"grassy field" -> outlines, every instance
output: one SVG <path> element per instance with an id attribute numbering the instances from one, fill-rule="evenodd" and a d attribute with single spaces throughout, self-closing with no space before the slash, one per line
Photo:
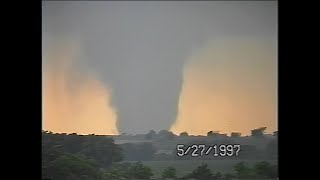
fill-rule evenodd
<path id="1" fill-rule="evenodd" d="M 214 173 L 219 172 L 224 173 L 229 172 L 233 172 L 233 166 L 237 163 L 242 161 L 240 160 L 189 160 L 180 160 L 178 161 L 143 161 L 143 163 L 151 168 L 156 178 L 161 177 L 161 174 L 166 167 L 171 166 L 175 167 L 177 171 L 177 176 L 180 177 L 185 175 L 191 172 L 203 163 L 207 163 L 209 167 Z M 257 162 L 259 162 L 255 160 L 246 160 L 245 162 L 250 166 L 251 166 Z M 274 161 L 268 161 L 272 164 L 276 164 L 278 162 Z"/>

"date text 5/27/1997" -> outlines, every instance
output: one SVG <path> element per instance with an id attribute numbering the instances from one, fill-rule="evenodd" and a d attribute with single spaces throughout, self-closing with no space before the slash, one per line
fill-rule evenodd
<path id="1" fill-rule="evenodd" d="M 225 157 L 238 156 L 241 149 L 241 148 L 240 144 L 224 144 L 216 145 L 218 144 L 211 145 L 199 144 L 195 144 L 188 146 L 187 146 L 183 144 L 177 144 L 176 151 L 177 149 L 177 155 L 180 157 L 187 155 L 191 155 L 192 157 L 205 156 L 209 155 L 216 156 Z"/>

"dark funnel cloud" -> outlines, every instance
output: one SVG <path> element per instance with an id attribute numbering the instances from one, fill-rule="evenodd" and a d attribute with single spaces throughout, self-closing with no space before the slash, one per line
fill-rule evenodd
<path id="1" fill-rule="evenodd" d="M 152 129 L 156 130 L 169 129 L 176 118 L 178 111 L 179 96 L 182 88 L 184 64 L 194 49 L 199 48 L 210 38 L 222 35 L 256 33 L 269 27 L 258 27 L 251 29 L 247 28 L 252 22 L 262 20 L 255 16 L 256 19 L 248 19 L 251 5 L 246 13 L 239 17 L 246 5 L 239 10 L 236 5 L 214 2 L 134 2 L 43 2 L 44 30 L 47 36 L 56 36 L 76 34 L 82 44 L 81 54 L 78 60 L 83 68 L 96 74 L 99 80 L 106 84 L 112 90 L 112 104 L 117 114 L 117 125 L 120 132 L 131 133 L 143 133 Z M 251 6 L 261 6 L 255 3 Z M 226 24 L 224 20 L 230 20 Z"/>
<path id="2" fill-rule="evenodd" d="M 178 111 L 179 96 L 182 86 L 183 65 L 189 54 L 188 53 L 191 49 L 190 45 L 196 42 L 191 33 L 183 16 L 184 12 L 177 12 L 169 6 L 152 6 L 142 3 L 139 4 L 134 3 L 126 5 L 120 6 L 116 14 L 108 19 L 108 14 L 97 19 L 101 27 L 92 31 L 96 32 L 86 36 L 85 51 L 88 59 L 94 59 L 94 61 L 88 61 L 89 65 L 99 72 L 99 76 L 103 82 L 108 83 L 112 89 L 112 104 L 116 109 L 118 121 L 117 125 L 120 132 L 135 133 L 139 133 L 146 132 L 152 129 L 157 131 L 170 128 L 171 124 L 175 121 Z"/>

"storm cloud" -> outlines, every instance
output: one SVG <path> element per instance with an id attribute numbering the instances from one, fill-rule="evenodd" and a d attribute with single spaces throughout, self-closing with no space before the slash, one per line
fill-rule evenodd
<path id="1" fill-rule="evenodd" d="M 178 112 L 178 106 L 183 80 L 183 72 L 186 61 L 196 49 L 201 48 L 209 39 L 213 40 L 219 36 L 267 36 L 275 34 L 273 22 L 275 15 L 270 17 L 270 11 L 274 11 L 274 4 L 259 2 L 173 2 L 82 2 L 43 2 L 43 36 L 44 54 L 49 41 L 46 39 L 64 36 L 74 37 L 79 40 L 81 49 L 77 61 L 79 68 L 83 71 L 94 72 L 99 80 L 111 89 L 111 104 L 117 116 L 117 127 L 120 132 L 131 133 L 143 133 L 152 129 L 156 130 L 169 129 L 176 119 Z"/>

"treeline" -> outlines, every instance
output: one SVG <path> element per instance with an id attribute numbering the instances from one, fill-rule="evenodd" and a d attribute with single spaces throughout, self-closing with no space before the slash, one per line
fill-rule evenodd
<path id="1" fill-rule="evenodd" d="M 160 179 L 185 180 L 193 179 L 194 180 L 220 180 L 243 179 L 276 179 L 278 176 L 278 165 L 272 165 L 266 161 L 262 161 L 256 163 L 253 167 L 249 167 L 245 162 L 240 162 L 233 166 L 234 173 L 227 173 L 215 172 L 210 169 L 207 164 L 203 163 L 203 164 L 197 167 L 191 172 L 181 177 L 177 177 L 177 171 L 175 167 L 169 166 L 163 170 Z M 126 162 L 124 163 L 117 163 L 113 165 L 107 169 L 103 172 L 101 170 L 101 175 L 102 179 L 114 180 L 118 180 L 141 179 L 141 180 L 154 179 L 152 176 L 154 175 L 150 167 L 144 165 L 140 162 L 132 163 Z"/>
<path id="2" fill-rule="evenodd" d="M 60 180 L 84 180 L 129 179 L 148 179 L 153 176 L 152 170 L 141 163 L 123 163 L 120 161 L 145 161 L 157 159 L 158 160 L 165 160 L 169 157 L 171 158 L 175 157 L 179 160 L 192 157 L 188 156 L 180 157 L 175 156 L 176 150 L 172 150 L 172 154 L 161 157 L 161 154 L 157 154 L 153 142 L 115 144 L 114 140 L 111 136 L 93 135 L 82 135 L 61 133 L 61 134 L 44 131 L 42 133 L 42 175 L 43 179 Z M 241 178 L 270 177 L 277 176 L 276 167 L 272 166 L 266 162 L 262 162 L 251 168 L 247 167 L 244 163 L 234 166 L 236 174 L 224 174 L 211 172 L 206 165 L 200 166 L 191 173 L 182 178 L 202 178 L 199 174 L 205 174 L 212 179 L 219 179 L 236 177 Z M 255 158 L 262 151 L 257 149 L 253 146 L 242 146 L 242 156 L 246 159 Z M 272 141 L 271 139 L 265 149 L 263 155 L 273 156 L 277 155 L 277 140 L 275 137 Z M 156 138 L 165 144 L 168 142 L 162 139 L 170 139 L 175 137 L 163 130 L 162 132 L 154 135 L 149 139 Z M 163 173 L 163 178 L 176 178 L 176 171 L 174 167 L 168 167 Z M 231 142 L 221 141 L 220 143 L 233 143 Z M 195 143 L 203 143 L 190 141 L 190 144 Z"/>
<path id="3" fill-rule="evenodd" d="M 215 136 L 219 136 L 219 133 L 212 131 L 208 132 L 208 138 L 201 140 L 194 139 L 188 136 L 186 132 L 180 133 L 183 137 L 182 141 L 178 140 L 176 136 L 171 131 L 163 130 L 158 133 L 152 130 L 144 136 L 148 139 L 154 139 L 154 141 L 148 142 L 131 142 L 130 140 L 122 144 L 116 145 L 113 140 L 114 136 L 85 135 L 69 134 L 64 133 L 60 134 L 55 134 L 51 132 L 43 131 L 43 138 L 42 142 L 43 148 L 43 154 L 49 153 L 46 151 L 54 151 L 54 154 L 59 154 L 59 152 L 64 152 L 73 154 L 78 153 L 97 160 L 101 166 L 106 167 L 112 163 L 123 160 L 126 161 L 138 161 L 161 160 L 185 160 L 195 158 L 188 155 L 181 157 L 177 156 L 176 144 L 180 144 L 183 143 L 186 147 L 195 144 L 203 144 L 207 146 L 213 145 L 230 144 L 239 144 L 237 139 L 240 135 L 240 133 L 233 133 L 235 137 L 223 138 L 215 138 Z M 251 139 L 246 137 L 242 137 L 241 148 L 238 156 L 228 157 L 216 156 L 218 157 L 208 156 L 196 157 L 203 159 L 233 159 L 248 160 L 252 159 L 269 160 L 276 160 L 278 156 L 278 143 L 277 138 L 265 139 L 263 137 L 265 128 L 259 128 L 252 130 L 252 136 L 259 138 L 260 140 Z M 259 145 L 252 143 L 254 141 L 259 141 Z"/>
<path id="4" fill-rule="evenodd" d="M 179 179 L 204 179 L 208 180 L 208 179 L 212 180 L 235 179 L 258 179 L 277 178 L 278 176 L 278 166 L 276 165 L 272 165 L 269 163 L 265 161 L 260 161 L 262 162 L 257 162 L 252 168 L 248 166 L 247 166 L 245 162 L 240 162 L 236 164 L 233 168 L 235 173 L 227 173 L 223 174 L 219 172 L 213 172 L 209 169 L 207 164 L 203 164 L 199 166 L 189 174 Z M 165 177 L 165 173 L 163 173 L 162 176 Z"/>
<path id="5" fill-rule="evenodd" d="M 101 174 L 99 170 L 101 168 L 107 168 L 114 162 L 120 162 L 123 158 L 122 148 L 115 144 L 113 139 L 105 136 L 89 135 L 65 134 L 54 134 L 50 132 L 44 131 L 42 133 L 42 177 L 57 180 L 73 180 L 77 179 L 81 180 L 94 179 L 101 179 Z"/>
<path id="6" fill-rule="evenodd" d="M 152 130 L 149 131 L 149 132 L 145 134 L 145 139 L 150 140 L 172 140 L 176 138 L 177 137 L 191 137 L 195 135 L 188 135 L 190 134 L 186 131 L 182 132 L 178 135 L 176 135 L 171 131 L 166 130 L 162 130 L 157 133 L 156 131 Z M 212 131 L 208 131 L 206 136 L 209 137 L 244 137 L 240 132 L 232 132 L 229 136 L 225 133 L 221 133 L 218 131 L 214 131 L 210 130 Z M 251 137 L 263 138 L 265 134 L 267 127 L 258 127 L 260 128 L 252 129 L 251 132 Z M 278 131 L 274 131 L 272 135 L 273 136 L 278 136 Z M 124 133 L 120 136 L 125 136 L 130 137 Z M 245 136 L 245 137 L 249 137 L 250 136 Z"/>
<path id="7" fill-rule="evenodd" d="M 139 161 L 152 159 L 155 152 L 154 146 L 150 143 L 130 143 L 119 145 L 115 144 L 113 139 L 111 137 L 91 134 L 92 135 L 78 135 L 75 133 L 70 134 L 62 133 L 54 133 L 46 131 L 42 131 L 42 177 L 54 180 L 93 180 L 91 179 L 99 180 L 110 179 L 109 172 L 103 170 L 110 168 L 113 163 L 125 160 Z M 136 166 L 125 166 L 129 169 L 126 172 L 124 177 L 139 177 L 140 175 L 135 174 L 140 172 L 138 170 L 142 167 L 138 163 Z M 113 173 L 112 176 L 116 176 Z"/>

